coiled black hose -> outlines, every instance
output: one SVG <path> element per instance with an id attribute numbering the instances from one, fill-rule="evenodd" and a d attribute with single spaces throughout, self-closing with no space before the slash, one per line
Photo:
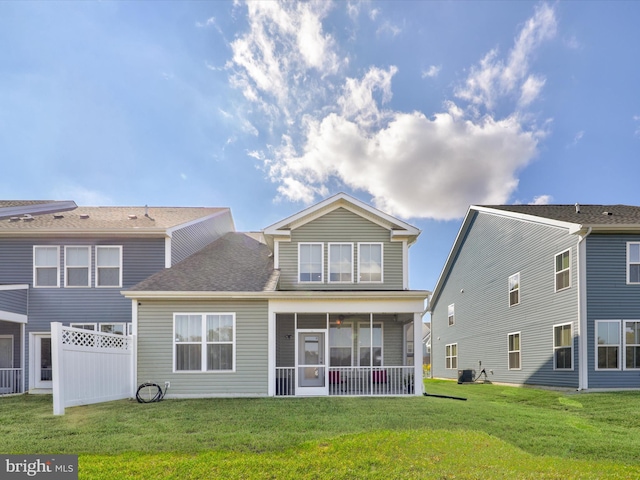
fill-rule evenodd
<path id="1" fill-rule="evenodd" d="M 138 388 L 136 394 L 136 400 L 140 403 L 150 403 L 157 402 L 161 401 L 164 397 L 166 389 L 164 393 L 161 388 L 158 384 L 152 383 L 142 383 Z"/>

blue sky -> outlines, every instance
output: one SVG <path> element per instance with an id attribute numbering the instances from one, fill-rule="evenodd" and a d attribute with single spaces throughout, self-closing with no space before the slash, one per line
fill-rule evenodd
<path id="1" fill-rule="evenodd" d="M 0 197 L 4 199 L 72 199 L 81 205 L 230 206 L 239 230 L 259 230 L 334 193 L 344 191 L 424 230 L 411 252 L 411 288 L 432 290 L 469 204 L 526 203 L 639 204 L 637 183 L 640 176 L 640 63 L 638 59 L 640 2 L 339 1 L 302 3 L 250 2 L 0 2 Z"/>

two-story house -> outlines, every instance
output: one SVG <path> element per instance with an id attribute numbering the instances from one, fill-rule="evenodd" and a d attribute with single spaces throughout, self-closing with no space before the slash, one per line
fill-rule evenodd
<path id="1" fill-rule="evenodd" d="M 131 304 L 120 293 L 155 273 L 179 262 L 234 228 L 229 208 L 137 207 L 78 207 L 73 201 L 0 201 L 0 393 L 50 392 L 52 385 L 50 324 L 57 321 L 69 326 L 122 334 L 131 332 Z"/>
<path id="2" fill-rule="evenodd" d="M 229 233 L 184 261 L 151 277 L 123 293 L 132 303 L 137 342 L 136 376 L 138 384 L 150 381 L 162 385 L 169 383 L 168 397 L 351 395 L 402 395 L 422 393 L 422 367 L 420 359 L 424 305 L 428 292 L 408 290 L 409 248 L 421 234 L 418 229 L 345 194 L 339 194 L 270 226 L 256 234 Z"/>
<path id="3" fill-rule="evenodd" d="M 585 389 L 640 388 L 640 207 L 620 205 L 577 205 L 523 205 L 471 206 L 466 216 L 430 300 L 432 320 L 431 344 L 433 376 L 443 378 L 459 378 L 459 370 L 474 370 L 477 377 L 483 369 L 490 381 L 518 384 L 532 384 Z"/>

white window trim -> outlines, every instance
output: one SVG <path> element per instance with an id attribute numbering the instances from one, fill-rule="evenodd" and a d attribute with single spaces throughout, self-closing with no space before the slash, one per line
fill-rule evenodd
<path id="1" fill-rule="evenodd" d="M 90 329 L 93 331 L 98 331 L 98 325 L 97 323 L 85 322 L 73 322 L 75 323 L 70 323 L 70 327 L 74 328 L 78 328 L 88 330 L 91 330 L 85 328 L 86 326 L 90 326 L 94 328 Z"/>
<path id="2" fill-rule="evenodd" d="M 380 321 L 374 321 L 373 323 L 361 322 L 358 324 L 357 355 L 357 366 L 366 367 L 370 366 L 373 367 L 384 367 L 384 322 Z M 381 365 L 373 365 L 373 357 L 371 360 L 370 365 L 360 365 L 360 348 L 367 348 L 363 346 L 362 347 L 360 342 L 361 336 L 360 332 L 362 328 L 371 328 L 373 332 L 373 325 L 380 325 L 381 335 L 381 342 L 380 346 L 381 356 Z M 370 334 L 369 341 L 371 344 L 369 348 L 377 347 L 377 345 L 373 345 L 372 339 L 374 335 Z"/>
<path id="3" fill-rule="evenodd" d="M 631 267 L 632 263 L 630 260 L 630 245 L 640 245 L 640 242 L 626 242 L 626 283 L 630 285 L 636 285 L 640 284 L 640 282 L 631 282 L 629 272 L 630 274 L 630 265 Z M 640 264 L 640 262 L 633 262 L 634 265 L 639 264 Z"/>
<path id="4" fill-rule="evenodd" d="M 328 244 L 328 258 L 327 262 L 328 268 L 328 283 L 335 283 L 350 284 L 354 283 L 354 244 L 347 242 L 332 242 Z M 337 280 L 339 281 L 331 281 L 331 250 L 332 246 L 351 246 L 351 261 L 350 259 L 351 267 L 350 272 L 351 280 L 347 281 Z"/>
<path id="5" fill-rule="evenodd" d="M 597 371 L 601 371 L 605 372 L 612 371 L 622 371 L 622 357 L 623 341 L 621 337 L 622 333 L 622 320 L 595 320 L 594 325 L 594 343 L 595 341 L 594 359 L 595 363 L 594 368 Z M 598 368 L 598 346 L 615 346 L 618 346 L 618 368 Z M 619 326 L 619 336 L 617 344 L 610 344 L 598 345 L 598 323 L 617 323 Z"/>
<path id="6" fill-rule="evenodd" d="M 33 245 L 33 288 L 60 288 L 60 246 L 56 245 Z M 41 286 L 37 284 L 37 268 L 41 268 L 36 266 L 36 250 L 39 248 L 55 248 L 57 251 L 57 262 L 56 285 L 43 285 Z M 44 268 L 53 268 L 51 267 L 41 267 Z"/>
<path id="7" fill-rule="evenodd" d="M 552 331 L 553 357 L 553 371 L 574 371 L 574 350 L 573 346 L 574 342 L 574 331 L 573 322 L 566 322 L 568 323 L 557 324 L 553 325 Z M 555 345 L 555 329 L 558 327 L 564 327 L 569 325 L 571 329 L 571 341 L 569 347 Z M 565 348 L 570 348 L 571 368 L 556 368 L 556 351 Z"/>
<path id="8" fill-rule="evenodd" d="M 351 346 L 350 344 L 351 352 L 351 366 L 354 366 L 355 361 L 354 354 L 355 325 L 354 322 L 342 322 L 340 325 L 336 322 L 331 322 L 329 330 L 332 328 L 349 328 L 351 331 Z M 340 347 L 333 345 L 329 344 L 329 363 L 331 359 L 331 348 L 347 348 L 345 347 Z M 330 341 L 330 335 L 329 338 Z"/>
<path id="9" fill-rule="evenodd" d="M 11 353 L 10 357 L 11 361 L 11 366 L 6 368 L 9 368 L 13 369 L 15 365 L 14 359 L 15 351 L 15 342 L 14 335 L 12 334 L 2 334 L 1 336 L 0 334 L 0 339 L 10 339 L 11 341 Z"/>
<path id="10" fill-rule="evenodd" d="M 508 297 L 509 307 L 518 306 L 521 302 L 521 293 L 520 272 L 518 272 L 508 277 Z M 518 293 L 518 299 L 517 303 L 511 303 L 511 293 L 517 291 Z M 515 277 L 517 276 L 517 288 L 516 288 L 512 290 L 510 287 L 511 279 Z"/>
<path id="11" fill-rule="evenodd" d="M 98 331 L 102 333 L 114 333 L 112 332 L 103 332 L 102 329 L 103 326 L 116 326 L 118 325 L 122 326 L 122 331 L 123 331 L 122 335 L 127 335 L 127 326 L 126 322 L 101 322 L 98 327 Z"/>
<path id="12" fill-rule="evenodd" d="M 455 325 L 455 303 L 453 303 L 447 306 L 448 326 L 450 327 Z"/>
<path id="13" fill-rule="evenodd" d="M 297 262 L 298 266 L 297 283 L 306 284 L 319 284 L 324 283 L 324 247 L 324 242 L 298 242 L 298 260 Z M 304 281 L 300 279 L 301 269 L 300 270 L 301 262 L 301 256 L 300 251 L 302 245 L 307 245 L 311 246 L 313 245 L 320 246 L 321 250 L 321 279 L 318 281 Z"/>
<path id="14" fill-rule="evenodd" d="M 370 284 L 380 284 L 384 283 L 384 242 L 358 242 L 357 246 L 358 250 L 358 258 L 357 263 L 358 261 L 357 283 Z M 362 245 L 379 245 L 381 250 L 381 277 L 380 281 L 364 281 L 360 279 L 361 265 L 361 256 L 360 254 Z"/>
<path id="15" fill-rule="evenodd" d="M 91 256 L 92 255 L 90 246 L 80 245 L 69 245 L 64 247 L 64 288 L 90 288 L 92 279 L 91 274 L 91 265 L 92 261 Z M 88 254 L 87 256 L 88 262 L 87 267 L 71 267 L 67 265 L 67 257 L 68 259 L 67 250 L 70 248 L 79 248 L 86 249 Z M 68 285 L 68 268 L 87 268 L 88 273 L 87 278 L 87 285 L 74 285 L 72 286 Z"/>
<path id="16" fill-rule="evenodd" d="M 507 346 L 508 353 L 507 358 L 507 369 L 510 371 L 515 371 L 522 370 L 522 336 L 520 331 L 508 333 Z M 510 350 L 510 346 L 509 343 L 510 337 L 518 334 L 519 342 L 519 350 Z M 518 352 L 519 362 L 519 367 L 515 368 L 510 368 L 510 357 L 509 359 L 511 353 L 515 353 Z"/>
<path id="17" fill-rule="evenodd" d="M 457 343 L 451 343 L 453 344 L 449 344 L 445 345 L 445 369 L 448 370 L 457 370 L 458 364 L 458 354 Z M 451 346 L 455 346 L 455 355 L 447 355 L 447 347 L 453 347 Z M 454 359 L 455 357 L 455 366 L 453 366 L 453 362 L 451 361 L 449 362 L 451 366 L 447 367 L 447 359 Z"/>
<path id="18" fill-rule="evenodd" d="M 236 312 L 208 312 L 204 313 L 196 312 L 179 312 L 173 314 L 172 337 L 172 372 L 178 374 L 227 374 L 236 372 L 236 353 L 237 349 L 236 334 Z M 206 370 L 207 363 L 206 359 L 207 353 L 206 345 L 215 342 L 207 342 L 206 331 L 206 315 L 228 315 L 232 317 L 233 333 L 233 337 L 232 342 L 226 342 L 232 344 L 232 369 L 226 370 Z M 176 322 L 176 317 L 183 315 L 199 315 L 201 318 L 201 342 L 180 342 L 176 343 Z M 176 365 L 176 344 L 196 344 L 199 343 L 201 346 L 201 370 L 177 370 Z"/>
<path id="19" fill-rule="evenodd" d="M 628 345 L 626 341 L 626 336 L 625 332 L 627 323 L 639 323 L 640 320 L 628 319 L 623 321 L 621 332 L 622 338 L 622 348 L 621 346 L 622 354 L 622 361 L 621 365 L 624 370 L 631 371 L 639 371 L 640 368 L 630 368 L 626 367 L 626 350 Z M 640 346 L 640 344 L 630 344 L 636 346 Z"/>
<path id="20" fill-rule="evenodd" d="M 123 247 L 120 245 L 96 245 L 95 248 L 95 288 L 122 288 L 123 270 Z M 99 286 L 99 278 L 100 268 L 115 268 L 113 267 L 100 267 L 98 264 L 98 250 L 102 248 L 115 248 L 119 249 L 119 281 L 118 285 L 109 285 Z"/>
<path id="21" fill-rule="evenodd" d="M 571 248 L 570 248 L 558 253 L 554 257 L 554 264 L 553 268 L 554 272 L 554 292 L 558 292 L 566 290 L 572 287 L 572 267 Z M 567 268 L 560 271 L 556 271 L 557 257 L 563 255 L 568 252 L 569 264 Z M 558 290 L 557 279 L 557 275 L 565 271 L 568 270 L 569 274 L 569 282 L 567 286 Z"/>

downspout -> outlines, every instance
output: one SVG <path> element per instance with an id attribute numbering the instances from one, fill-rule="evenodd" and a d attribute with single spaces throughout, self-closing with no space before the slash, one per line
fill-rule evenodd
<path id="1" fill-rule="evenodd" d="M 592 233 L 592 227 L 589 227 L 585 235 L 580 235 L 577 245 L 578 269 L 578 321 L 579 377 L 578 391 L 584 390 L 588 389 L 588 352 L 587 329 L 587 314 L 586 301 L 587 297 L 586 290 L 586 243 L 583 241 Z"/>

